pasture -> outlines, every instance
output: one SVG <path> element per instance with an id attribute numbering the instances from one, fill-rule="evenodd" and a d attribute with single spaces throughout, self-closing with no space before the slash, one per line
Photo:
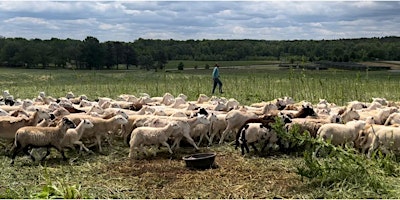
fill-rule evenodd
<path id="1" fill-rule="evenodd" d="M 361 156 L 348 156 L 346 152 L 339 151 L 335 158 L 327 158 L 321 162 L 313 160 L 301 153 L 289 153 L 273 152 L 263 155 L 251 154 L 243 157 L 231 144 L 201 146 L 200 152 L 217 151 L 216 161 L 218 168 L 200 171 L 186 169 L 181 157 L 196 152 L 191 148 L 182 148 L 171 156 L 165 148 L 154 157 L 150 156 L 140 160 L 130 161 L 128 157 L 129 147 L 121 140 L 115 140 L 113 148 L 105 146 L 105 152 L 101 154 L 94 149 L 94 154 L 84 153 L 80 155 L 72 151 L 66 151 L 69 161 L 62 161 L 58 152 L 53 151 L 45 162 L 33 162 L 27 157 L 18 157 L 15 166 L 9 166 L 10 160 L 3 148 L 9 144 L 1 143 L 0 164 L 2 170 L 0 182 L 0 198 L 48 198 L 52 197 L 71 198 L 399 198 L 399 166 L 395 158 L 380 158 L 376 160 L 368 160 Z M 221 67 L 220 72 L 226 98 L 234 98 L 244 105 L 289 96 L 298 101 L 306 100 L 316 104 L 321 97 L 341 106 L 352 100 L 370 102 L 372 97 L 383 97 L 391 101 L 400 101 L 400 73 L 382 71 L 376 72 L 356 72 L 333 70 L 321 71 L 281 70 L 273 67 L 261 68 L 227 68 Z M 212 66 L 209 70 L 202 69 L 168 72 L 159 72 L 135 70 L 93 71 L 0 69 L 0 80 L 1 90 L 9 90 L 14 97 L 23 99 L 36 97 L 41 90 L 51 97 L 62 97 L 71 90 L 76 95 L 85 94 L 92 100 L 101 97 L 115 98 L 121 94 L 129 94 L 138 95 L 144 92 L 152 96 L 162 96 L 166 91 L 176 96 L 182 92 L 191 100 L 196 100 L 199 94 L 210 95 L 212 86 L 211 77 Z M 322 178 L 314 179 L 299 175 L 302 168 L 307 175 L 307 166 L 316 162 L 314 170 L 326 170 Z M 361 170 L 360 163 L 365 165 Z"/>

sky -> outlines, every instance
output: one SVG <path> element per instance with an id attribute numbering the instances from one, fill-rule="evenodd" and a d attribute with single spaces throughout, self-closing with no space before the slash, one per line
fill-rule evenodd
<path id="1" fill-rule="evenodd" d="M 96 37 L 100 42 L 115 41 L 132 42 L 140 38 L 147 39 L 177 40 L 230 39 L 283 40 L 329 40 L 349 38 L 364 38 L 394 36 L 400 36 L 400 1 L 289 1 L 285 0 L 263 1 L 105 1 L 6 1 L 0 0 L 0 36 L 8 38 L 20 37 L 28 39 L 49 39 L 54 38 L 83 40 L 88 36 Z"/>

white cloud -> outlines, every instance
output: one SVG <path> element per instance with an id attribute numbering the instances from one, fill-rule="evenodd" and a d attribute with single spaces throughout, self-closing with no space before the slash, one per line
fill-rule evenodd
<path id="1" fill-rule="evenodd" d="M 41 38 L 46 39 L 53 37 L 78 39 L 82 40 L 88 35 L 96 37 L 101 41 L 113 40 L 132 41 L 138 38 L 169 39 L 269 39 L 280 40 L 303 39 L 329 39 L 367 37 L 377 37 L 391 35 L 400 36 L 400 1 L 383 2 L 379 1 L 128 1 L 99 1 L 0 1 L 0 27 L 2 36 L 9 37 Z"/>

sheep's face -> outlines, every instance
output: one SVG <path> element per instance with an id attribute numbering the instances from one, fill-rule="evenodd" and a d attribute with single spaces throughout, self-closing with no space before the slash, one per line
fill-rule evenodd
<path id="1" fill-rule="evenodd" d="M 90 120 L 84 119 L 84 121 L 83 119 L 81 123 L 83 123 L 83 126 L 86 128 L 90 128 L 94 127 L 94 125 Z"/>
<path id="2" fill-rule="evenodd" d="M 202 124 L 210 124 L 210 122 L 205 115 L 199 115 L 198 117 L 197 115 L 197 120 Z"/>
<path id="3" fill-rule="evenodd" d="M 122 110 L 118 110 L 116 114 L 119 115 L 123 116 L 124 118 L 128 119 L 129 117 L 126 112 Z"/>
<path id="4" fill-rule="evenodd" d="M 114 118 L 115 123 L 123 125 L 121 124 L 127 124 L 128 122 L 127 118 L 125 118 L 125 117 L 120 115 L 116 115 Z"/>
<path id="5" fill-rule="evenodd" d="M 358 120 L 360 119 L 360 115 L 359 114 L 356 110 L 352 109 L 346 111 L 341 115 L 343 122 L 347 123 L 346 122 L 356 119 L 354 120 Z"/>
<path id="6" fill-rule="evenodd" d="M 37 109 L 36 112 L 38 115 L 39 120 L 46 119 L 50 119 L 51 115 L 47 112 L 43 110 Z"/>

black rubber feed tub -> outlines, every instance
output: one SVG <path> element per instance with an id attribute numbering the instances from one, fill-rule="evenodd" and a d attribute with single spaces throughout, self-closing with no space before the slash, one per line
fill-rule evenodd
<path id="1" fill-rule="evenodd" d="M 210 153 L 201 153 L 184 156 L 183 159 L 185 161 L 186 165 L 187 168 L 194 169 L 205 169 L 216 168 L 215 161 L 216 153 L 212 152 Z"/>

